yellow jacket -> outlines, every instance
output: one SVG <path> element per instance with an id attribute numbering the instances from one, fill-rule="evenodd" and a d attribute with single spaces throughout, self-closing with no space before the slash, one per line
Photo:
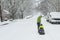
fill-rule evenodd
<path id="1" fill-rule="evenodd" d="M 37 19 L 37 23 L 41 23 L 41 20 L 42 16 L 39 16 Z"/>
<path id="2" fill-rule="evenodd" d="M 39 30 L 40 28 L 44 29 L 44 28 L 43 24 L 42 26 L 39 26 Z"/>

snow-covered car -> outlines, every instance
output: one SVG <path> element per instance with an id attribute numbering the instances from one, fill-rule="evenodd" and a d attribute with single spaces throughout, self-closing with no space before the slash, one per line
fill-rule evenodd
<path id="1" fill-rule="evenodd" d="M 60 24 L 60 12 L 51 12 L 49 18 L 48 16 L 48 20 L 47 21 L 53 24 Z"/>

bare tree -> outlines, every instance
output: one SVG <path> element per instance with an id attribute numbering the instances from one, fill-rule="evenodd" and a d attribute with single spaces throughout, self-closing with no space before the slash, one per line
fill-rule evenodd
<path id="1" fill-rule="evenodd" d="M 29 12 L 31 12 L 33 8 L 32 7 L 33 3 L 32 0 L 19 0 L 21 1 L 20 4 L 19 8 L 21 15 L 22 18 L 24 18 L 24 15 L 27 14 L 27 15 L 32 13 Z"/>
<path id="2" fill-rule="evenodd" d="M 30 7 L 33 5 L 32 1 L 28 0 L 16 0 L 18 1 L 14 0 L 10 0 L 9 4 L 10 3 L 9 11 L 11 16 L 9 16 L 13 19 L 14 19 L 16 15 L 20 10 L 20 18 L 24 18 L 25 11 L 26 13 L 29 9 L 30 12 L 32 8 Z M 13 3 L 11 2 L 14 1 Z"/>
<path id="3" fill-rule="evenodd" d="M 17 10 L 15 6 L 15 2 L 14 5 L 13 4 L 9 10 L 10 14 L 10 19 L 11 17 L 14 21 L 15 14 Z"/>
<path id="4" fill-rule="evenodd" d="M 53 1 L 52 3 L 52 0 L 44 0 L 39 3 L 41 4 L 38 4 L 38 7 L 36 9 L 44 15 L 45 15 L 46 17 L 47 13 L 53 12 L 57 10 L 56 8 L 56 4 L 52 4 L 55 2 Z"/>
<path id="5" fill-rule="evenodd" d="M 17 10 L 15 6 L 15 0 L 12 4 L 12 0 L 9 0 L 10 8 L 9 6 L 10 18 L 12 18 L 14 21 L 15 14 Z"/>
<path id="6" fill-rule="evenodd" d="M 5 2 L 1 3 L 4 5 L 2 6 L 3 8 L 4 9 L 10 12 L 10 18 L 14 19 L 19 17 L 20 18 L 24 18 L 26 16 L 34 14 L 33 13 L 33 9 L 34 11 L 35 6 L 34 6 L 36 1 L 34 0 L 2 0 Z"/>

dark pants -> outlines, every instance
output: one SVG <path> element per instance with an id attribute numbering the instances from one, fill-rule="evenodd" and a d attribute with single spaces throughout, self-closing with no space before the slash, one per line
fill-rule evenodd
<path id="1" fill-rule="evenodd" d="M 40 23 L 37 23 L 38 28 L 39 30 Z"/>

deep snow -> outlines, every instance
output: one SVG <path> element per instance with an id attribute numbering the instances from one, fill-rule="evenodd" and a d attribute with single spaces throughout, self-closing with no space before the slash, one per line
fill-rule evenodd
<path id="1" fill-rule="evenodd" d="M 46 23 L 44 16 L 42 19 L 42 23 L 44 26 L 45 31 L 45 35 L 39 35 L 38 33 L 37 26 L 37 22 L 36 21 L 38 20 L 36 20 L 38 16 L 37 14 L 36 16 L 32 17 L 33 18 L 20 20 L 19 19 L 15 21 L 10 23 L 7 25 L 0 26 L 0 40 L 60 40 L 60 25 L 57 25 L 51 24 L 47 22 Z"/>

